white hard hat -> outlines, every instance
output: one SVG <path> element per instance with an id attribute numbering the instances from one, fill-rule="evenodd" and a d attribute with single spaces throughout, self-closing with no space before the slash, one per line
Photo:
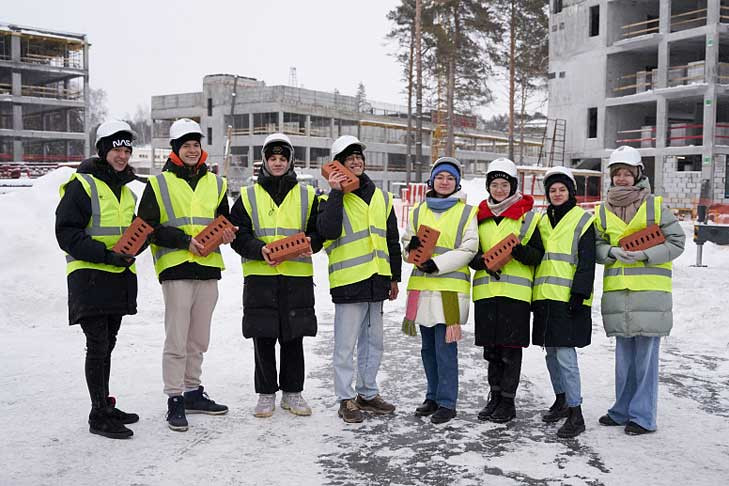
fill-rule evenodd
<path id="1" fill-rule="evenodd" d="M 170 142 L 180 138 L 185 135 L 194 133 L 195 134 L 199 134 L 202 138 L 204 135 L 200 126 L 197 122 L 188 118 L 183 118 L 178 120 L 177 120 L 170 126 L 169 139 Z"/>
<path id="2" fill-rule="evenodd" d="M 505 173 L 516 180 L 518 176 L 516 165 L 510 159 L 501 157 L 503 158 L 498 158 L 489 163 L 488 168 L 486 173 L 487 175 L 492 172 L 501 172 Z"/>
<path id="3" fill-rule="evenodd" d="M 550 177 L 555 175 L 560 174 L 567 176 L 573 183 L 576 191 L 577 185 L 576 180 L 573 175 L 571 170 L 567 167 L 561 166 L 556 166 L 551 168 L 545 173 L 543 181 L 545 192 L 548 188 L 546 183 Z"/>
<path id="4" fill-rule="evenodd" d="M 96 132 L 96 140 L 95 145 L 97 145 L 102 138 L 105 138 L 119 132 L 126 132 L 131 134 L 133 140 L 136 139 L 136 134 L 129 124 L 126 122 L 118 120 L 109 120 L 99 125 Z"/>
<path id="5" fill-rule="evenodd" d="M 612 165 L 619 164 L 623 164 L 635 167 L 639 167 L 642 171 L 644 167 L 641 156 L 637 149 L 629 146 L 623 145 L 614 150 L 611 154 L 607 166 L 608 170 Z"/>
<path id="6" fill-rule="evenodd" d="M 261 148 L 261 157 L 262 163 L 261 168 L 261 172 L 269 176 L 270 174 L 267 168 L 265 152 L 267 146 L 276 143 L 283 144 L 289 147 L 290 152 L 289 161 L 288 172 L 293 171 L 295 150 L 288 136 L 282 133 L 275 133 L 266 137 Z"/>
<path id="7" fill-rule="evenodd" d="M 351 145 L 359 145 L 362 151 L 366 150 L 366 145 L 359 141 L 357 137 L 350 135 L 345 135 L 336 139 L 333 143 L 331 149 L 331 155 L 332 159 L 335 159 Z"/>

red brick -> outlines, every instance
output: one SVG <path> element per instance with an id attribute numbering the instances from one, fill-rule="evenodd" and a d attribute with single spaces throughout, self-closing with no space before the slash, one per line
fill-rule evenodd
<path id="1" fill-rule="evenodd" d="M 311 252 L 311 246 L 304 232 L 301 232 L 290 236 L 267 244 L 266 247 L 272 252 L 268 255 L 271 260 L 278 261 L 291 260 L 307 252 Z"/>
<path id="2" fill-rule="evenodd" d="M 657 224 L 655 224 L 636 232 L 619 240 L 619 244 L 622 249 L 626 251 L 641 251 L 658 245 L 665 242 L 665 238 Z"/>
<path id="3" fill-rule="evenodd" d="M 407 262 L 419 265 L 430 259 L 432 255 L 440 234 L 438 230 L 425 225 L 420 225 L 418 229 L 417 236 L 422 245 L 416 249 L 412 250 L 408 254 Z"/>
<path id="4" fill-rule="evenodd" d="M 125 231 L 122 236 L 117 242 L 112 249 L 115 252 L 135 256 L 137 255 L 139 251 L 146 241 L 147 237 L 153 232 L 153 228 L 149 225 L 140 217 L 136 217 L 131 224 Z"/>
<path id="5" fill-rule="evenodd" d="M 496 244 L 483 255 L 483 259 L 488 269 L 494 272 L 498 271 L 500 269 L 510 261 L 512 257 L 511 253 L 511 249 L 519 243 L 518 238 L 512 234 L 509 235 Z"/>
<path id="6" fill-rule="evenodd" d="M 332 172 L 340 172 L 346 176 L 346 180 L 342 184 L 342 190 L 345 194 L 351 192 L 359 188 L 360 182 L 358 178 L 347 168 L 338 161 L 335 160 L 327 163 L 322 166 L 321 171 L 322 176 L 328 181 L 329 178 Z"/>
<path id="7" fill-rule="evenodd" d="M 220 215 L 197 235 L 195 236 L 195 240 L 205 247 L 200 251 L 201 256 L 206 256 L 213 252 L 222 244 L 223 232 L 226 228 L 234 229 L 234 226 L 222 215 Z"/>

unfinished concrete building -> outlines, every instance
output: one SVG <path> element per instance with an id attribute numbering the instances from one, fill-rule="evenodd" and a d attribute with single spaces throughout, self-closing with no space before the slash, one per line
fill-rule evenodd
<path id="1" fill-rule="evenodd" d="M 705 186 L 704 194 L 717 203 L 729 203 L 729 182 L 726 177 L 729 151 L 729 0 L 669 0 L 655 1 L 633 0 L 551 0 L 550 32 L 549 117 L 567 120 L 565 143 L 566 161 L 584 168 L 603 168 L 611 149 L 627 144 L 639 149 L 655 192 L 663 195 L 670 206 L 677 209 L 695 209 L 703 182 Z"/>
<path id="2" fill-rule="evenodd" d="M 367 171 L 378 185 L 397 192 L 398 185 L 406 181 L 407 108 L 399 106 L 356 99 L 356 97 L 289 86 L 267 86 L 262 80 L 225 74 L 205 75 L 202 92 L 152 96 L 153 144 L 156 150 L 169 151 L 168 128 L 175 119 L 187 117 L 198 121 L 206 135 L 202 146 L 209 152 L 211 162 L 223 164 L 229 125 L 232 163 L 229 173 L 232 187 L 238 187 L 252 175 L 254 162 L 260 161 L 261 146 L 266 136 L 277 131 L 289 135 L 294 146 L 297 172 L 318 178 L 321 164 L 330 160 L 330 147 L 335 138 L 347 134 L 356 136 L 367 145 Z M 466 175 L 484 174 L 488 162 L 507 153 L 508 139 L 504 133 L 483 130 L 475 116 L 459 115 L 456 120 L 456 156 L 463 162 Z M 428 112 L 424 124 L 424 177 L 427 177 L 432 155 L 443 155 L 445 128 L 434 112 Z M 527 137 L 525 141 L 523 164 L 534 164 L 537 159 L 542 138 Z M 159 171 L 161 166 L 152 169 Z"/>
<path id="3" fill-rule="evenodd" d="M 85 35 L 0 23 L 0 169 L 5 173 L 26 173 L 31 176 L 39 175 L 61 163 L 81 160 L 88 151 L 86 111 L 88 91 L 88 43 Z"/>

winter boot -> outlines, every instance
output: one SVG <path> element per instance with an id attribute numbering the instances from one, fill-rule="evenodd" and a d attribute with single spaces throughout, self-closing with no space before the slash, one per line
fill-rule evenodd
<path id="1" fill-rule="evenodd" d="M 90 433 L 95 434 L 114 439 L 125 439 L 129 438 L 133 435 L 133 431 L 127 428 L 121 423 L 113 417 L 113 409 L 110 407 L 92 408 L 88 420 Z"/>
<path id="2" fill-rule="evenodd" d="M 516 413 L 515 408 L 514 397 L 506 397 L 502 396 L 499 402 L 494 411 L 490 416 L 490 421 L 497 423 L 505 423 L 510 421 L 515 418 Z"/>
<path id="3" fill-rule="evenodd" d="M 641 435 L 655 432 L 654 430 L 650 430 L 645 428 L 634 422 L 630 421 L 626 425 L 624 430 L 627 435 Z"/>
<path id="4" fill-rule="evenodd" d="M 456 416 L 456 409 L 451 409 L 444 407 L 439 407 L 437 411 L 432 415 L 430 419 L 433 424 L 440 424 L 448 422 Z"/>
<path id="5" fill-rule="evenodd" d="M 344 422 L 349 423 L 361 423 L 364 419 L 364 415 L 355 402 L 355 399 L 345 399 L 340 402 L 340 407 L 338 411 L 338 416 L 343 419 Z"/>
<path id="6" fill-rule="evenodd" d="M 542 421 L 549 423 L 557 422 L 557 421 L 568 416 L 569 407 L 567 406 L 565 393 L 560 393 L 556 395 L 555 402 L 551 405 L 548 412 L 542 415 Z"/>
<path id="7" fill-rule="evenodd" d="M 267 418 L 272 416 L 275 408 L 275 399 L 276 395 L 275 394 L 259 394 L 258 402 L 254 410 L 254 416 L 260 418 Z"/>
<path id="8" fill-rule="evenodd" d="M 607 426 L 617 426 L 622 425 L 612 419 L 609 414 L 605 414 L 599 418 L 599 421 L 600 425 Z"/>
<path id="9" fill-rule="evenodd" d="M 198 413 L 214 415 L 222 415 L 228 413 L 228 407 L 222 404 L 218 404 L 209 398 L 206 392 L 204 392 L 204 386 L 199 386 L 197 390 L 186 392 L 184 394 L 184 405 L 186 413 Z"/>
<path id="10" fill-rule="evenodd" d="M 415 413 L 416 416 L 429 416 L 433 414 L 437 411 L 439 407 L 435 401 L 430 399 L 426 399 L 421 405 L 416 408 Z"/>
<path id="11" fill-rule="evenodd" d="M 178 431 L 188 431 L 188 424 L 185 413 L 185 405 L 183 396 L 178 396 L 168 397 L 168 409 L 166 419 L 171 430 Z"/>
<path id="12" fill-rule="evenodd" d="M 387 402 L 378 395 L 369 400 L 365 399 L 362 395 L 358 395 L 355 400 L 357 407 L 361 410 L 368 411 L 377 414 L 390 414 L 394 412 L 396 407 L 394 405 Z"/>
<path id="13" fill-rule="evenodd" d="M 283 391 L 282 395 L 281 404 L 281 408 L 290 412 L 295 415 L 302 416 L 311 416 L 312 411 L 308 404 L 302 396 L 301 392 L 291 393 Z"/>
<path id="14" fill-rule="evenodd" d="M 115 397 L 108 397 L 107 402 L 108 406 L 112 409 L 112 417 L 121 423 L 126 425 L 135 423 L 139 421 L 139 416 L 134 413 L 127 413 L 120 410 L 116 407 L 116 401 Z"/>
<path id="15" fill-rule="evenodd" d="M 577 406 L 575 407 L 569 407 L 568 412 L 567 419 L 563 425 L 557 430 L 557 436 L 561 438 L 573 438 L 585 431 L 585 423 L 582 415 L 581 406 Z"/>
<path id="16" fill-rule="evenodd" d="M 490 391 L 488 399 L 486 406 L 478 413 L 478 419 L 482 421 L 490 420 L 491 416 L 494 412 L 498 405 L 501 399 L 500 391 Z"/>

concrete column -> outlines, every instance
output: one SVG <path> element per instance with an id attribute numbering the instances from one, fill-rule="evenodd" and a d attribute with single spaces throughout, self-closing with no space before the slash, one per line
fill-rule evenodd
<path id="1" fill-rule="evenodd" d="M 306 159 L 305 164 L 305 168 L 309 169 L 311 165 L 311 148 L 308 144 L 305 148 L 305 155 Z M 308 117 L 307 115 L 307 119 L 308 121 Z M 307 131 L 308 133 L 308 129 L 307 127 Z"/>
<path id="2" fill-rule="evenodd" d="M 335 123 L 334 118 L 330 118 L 330 138 L 334 139 L 338 138 L 339 134 L 335 131 Z"/>
<path id="3" fill-rule="evenodd" d="M 21 140 L 16 138 L 13 142 L 13 158 L 15 162 L 21 162 L 23 161 L 24 153 L 24 148 Z"/>
<path id="4" fill-rule="evenodd" d="M 311 117 L 310 115 L 306 115 L 305 120 L 305 136 L 310 138 L 311 134 Z"/>
<path id="5" fill-rule="evenodd" d="M 667 36 L 670 33 L 671 1 L 661 1 L 659 9 L 659 32 L 661 36 L 658 47 L 657 78 L 653 80 L 654 88 L 663 88 L 667 87 L 667 83 L 670 54 L 668 45 Z"/>
<path id="6" fill-rule="evenodd" d="M 248 134 L 252 134 L 253 133 L 253 129 L 254 117 L 253 113 L 249 113 L 248 115 L 248 117 L 249 115 Z"/>
<path id="7" fill-rule="evenodd" d="M 21 104 L 13 104 L 13 130 L 24 130 L 23 119 L 23 110 Z"/>
<path id="8" fill-rule="evenodd" d="M 283 111 L 279 111 L 278 114 L 278 129 L 280 132 L 284 132 L 284 118 Z"/>
<path id="9" fill-rule="evenodd" d="M 664 149 L 666 145 L 667 124 L 668 112 L 668 101 L 662 96 L 657 98 L 656 115 L 656 141 L 655 145 L 656 149 Z M 663 155 L 663 150 L 656 150 L 656 154 L 654 159 L 654 178 L 653 182 L 654 186 L 653 191 L 657 194 L 664 194 L 664 179 L 663 175 L 665 158 Z"/>
<path id="10" fill-rule="evenodd" d="M 89 108 L 90 93 L 89 80 L 89 68 L 88 64 L 89 56 L 89 45 L 84 36 L 83 62 L 84 76 L 83 82 L 84 104 L 84 116 L 83 114 L 84 125 L 83 129 L 84 133 L 89 134 L 90 129 Z M 91 157 L 91 145 L 89 136 L 86 136 L 84 142 L 84 153 L 86 157 Z M 155 162 L 152 159 L 152 164 Z"/>
<path id="11" fill-rule="evenodd" d="M 21 73 L 17 71 L 13 71 L 11 75 L 11 92 L 12 96 L 22 96 L 22 78 Z"/>
<path id="12" fill-rule="evenodd" d="M 704 97 L 703 130 L 702 171 L 702 179 L 713 179 L 715 170 L 714 154 L 715 134 L 715 129 L 717 114 L 717 101 L 716 84 L 718 80 L 719 52 L 720 2 L 716 0 L 707 2 L 707 28 L 705 54 L 705 79 L 709 86 Z M 711 188 L 712 193 L 708 197 L 715 197 Z"/>
<path id="13" fill-rule="evenodd" d="M 21 34 L 13 32 L 11 35 L 11 60 L 17 62 L 21 62 Z"/>

